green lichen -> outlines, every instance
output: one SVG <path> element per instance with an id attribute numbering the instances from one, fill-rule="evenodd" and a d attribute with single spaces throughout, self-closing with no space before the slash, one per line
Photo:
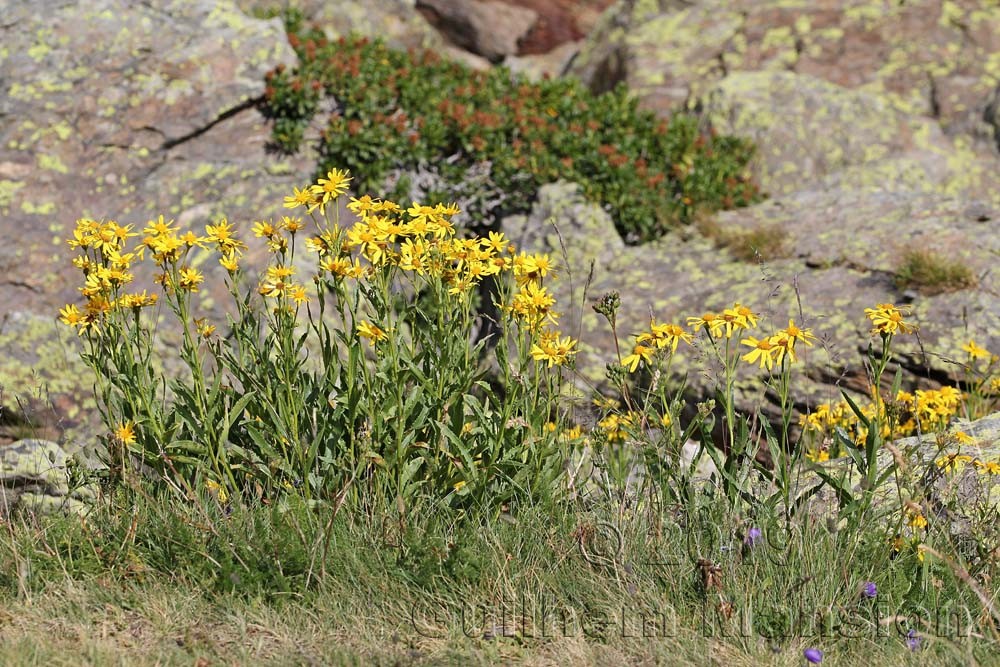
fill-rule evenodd
<path id="1" fill-rule="evenodd" d="M 0 209 L 5 209 L 10 206 L 17 192 L 25 186 L 25 183 L 20 181 L 6 180 L 0 180 Z"/>
<path id="2" fill-rule="evenodd" d="M 37 162 L 39 169 L 53 171 L 64 174 L 68 173 L 69 169 L 62 161 L 58 155 L 50 154 L 39 154 L 37 158 Z"/>

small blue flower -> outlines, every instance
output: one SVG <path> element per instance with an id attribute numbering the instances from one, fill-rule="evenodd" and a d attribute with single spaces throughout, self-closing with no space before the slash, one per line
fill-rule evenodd
<path id="1" fill-rule="evenodd" d="M 873 582 L 869 581 L 865 582 L 862 588 L 862 595 L 867 598 L 872 599 L 877 596 L 877 585 Z"/>
<path id="2" fill-rule="evenodd" d="M 908 647 L 911 651 L 915 651 L 920 648 L 921 638 L 919 634 L 915 630 L 911 628 L 908 632 L 906 636 L 906 643 Z"/>
<path id="3" fill-rule="evenodd" d="M 750 547 L 754 547 L 762 539 L 762 530 L 755 526 L 750 528 L 749 528 L 744 539 L 745 544 Z"/>
<path id="4" fill-rule="evenodd" d="M 803 651 L 803 655 L 807 662 L 813 664 L 817 664 L 821 663 L 823 657 L 823 653 L 819 649 L 813 648 L 808 648 Z"/>

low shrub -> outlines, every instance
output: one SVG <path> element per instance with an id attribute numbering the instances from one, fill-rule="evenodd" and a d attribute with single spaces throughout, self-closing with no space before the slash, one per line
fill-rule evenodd
<path id="1" fill-rule="evenodd" d="M 477 225 L 489 226 L 499 214 L 528 209 L 540 185 L 560 179 L 580 182 L 587 196 L 610 210 L 623 237 L 630 243 L 651 240 L 673 226 L 690 221 L 696 212 L 743 206 L 760 199 L 747 167 L 755 149 L 747 140 L 700 131 L 697 118 L 679 113 L 665 120 L 639 108 L 624 86 L 600 95 L 591 94 L 572 78 L 530 83 L 501 68 L 478 72 L 431 52 L 401 52 L 378 41 L 356 38 L 328 41 L 319 30 L 306 28 L 293 14 L 289 37 L 301 61 L 297 69 L 278 68 L 267 75 L 266 112 L 274 120 L 273 139 L 284 150 L 294 151 L 302 141 L 305 128 L 327 98 L 337 105 L 321 135 L 319 173 L 344 166 L 356 175 L 361 191 L 381 190 L 393 172 L 419 173 L 431 169 L 442 186 L 418 193 L 429 201 L 459 201 Z M 504 195 L 490 205 L 461 199 L 468 188 L 464 183 L 470 168 L 489 173 L 490 190 Z M 395 174 L 393 198 L 411 197 L 411 179 Z"/>

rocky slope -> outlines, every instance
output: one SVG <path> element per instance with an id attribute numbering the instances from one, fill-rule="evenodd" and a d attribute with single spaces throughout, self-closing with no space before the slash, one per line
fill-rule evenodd
<path id="1" fill-rule="evenodd" d="M 784 252 L 744 262 L 691 228 L 644 247 L 625 247 L 605 211 L 582 200 L 570 183 L 545 187 L 533 213 L 503 223 L 526 246 L 566 255 L 567 333 L 579 328 L 584 343 L 579 366 L 591 380 L 599 380 L 613 344 L 588 303 L 612 288 L 623 292 L 622 333 L 647 325 L 650 309 L 664 322 L 742 301 L 767 315 L 766 325 L 780 327 L 792 316 L 824 338 L 798 371 L 803 405 L 836 397 L 838 384 L 861 388 L 867 332 L 861 309 L 881 301 L 912 301 L 922 334 L 900 347 L 909 381 L 931 383 L 955 379 L 957 346 L 970 338 L 1000 351 L 1000 284 L 993 268 L 1000 250 L 1000 166 L 994 134 L 1000 71 L 1000 9 L 988 2 L 925 0 L 904 3 L 851 0 L 621 0 L 603 15 L 570 69 L 597 90 L 624 81 L 649 107 L 666 116 L 680 108 L 700 112 L 707 127 L 754 137 L 761 149 L 754 173 L 773 197 L 759 206 L 718 215 L 715 233 L 770 228 L 784 238 Z M 14 406 L 14 394 L 55 407 L 31 418 L 66 428 L 94 414 L 88 372 L 76 359 L 70 334 L 55 325 L 55 310 L 78 296 L 64 241 L 81 215 L 141 224 L 158 212 L 198 226 L 224 215 L 241 224 L 280 213 L 281 196 L 310 177 L 315 163 L 312 155 L 282 156 L 268 150 L 269 128 L 254 105 L 263 93 L 263 72 L 294 59 L 279 22 L 250 16 L 273 3 L 191 0 L 63 2 L 10 0 L 0 22 L 0 229 L 6 241 L 0 248 L 0 404 Z M 355 30 L 386 37 L 396 46 L 444 48 L 445 40 L 426 23 L 411 0 L 379 0 L 362 4 L 342 1 L 298 3 L 334 37 Z M 974 270 L 979 287 L 933 296 L 896 290 L 893 279 L 900 253 L 910 246 L 930 248 Z M 218 315 L 222 284 L 217 273 L 208 277 L 200 307 Z M 33 423 L 12 423 L 9 410 L 0 417 L 0 436 L 12 440 L 33 429 Z M 683 367 L 697 392 L 711 388 L 695 355 Z M 768 402 L 750 376 L 741 388 L 745 408 Z M 603 2 L 567 2 L 552 3 L 579 18 Z M 546 17 L 537 2 L 509 2 Z"/>

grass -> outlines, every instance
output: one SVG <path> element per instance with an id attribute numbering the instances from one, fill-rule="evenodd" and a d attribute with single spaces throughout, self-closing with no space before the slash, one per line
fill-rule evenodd
<path id="1" fill-rule="evenodd" d="M 922 665 L 988 663 L 997 643 L 979 617 L 976 598 L 945 565 L 918 563 L 912 555 L 891 559 L 886 542 L 878 538 L 831 534 L 824 523 L 805 522 L 790 529 L 765 522 L 761 541 L 746 547 L 742 529 L 718 501 L 668 513 L 638 511 L 632 520 L 620 521 L 611 507 L 543 504 L 511 517 L 471 525 L 450 522 L 428 508 L 402 519 L 392 511 L 375 520 L 341 515 L 331 523 L 301 506 L 234 506 L 229 513 L 210 497 L 181 503 L 169 495 L 119 494 L 83 523 L 70 517 L 38 521 L 24 516 L 8 525 L 0 544 L 4 585 L 0 597 L 0 635 L 7 665 L 52 664 L 481 664 L 504 662 L 527 664 L 801 664 L 805 646 L 824 650 L 824 664 L 884 663 Z M 911 619 L 923 636 L 920 651 L 911 651 L 890 616 L 899 612 Z M 947 600 L 972 610 L 969 627 L 934 627 L 946 618 Z M 858 589 L 868 579 L 878 582 L 877 599 L 862 599 Z M 925 601 L 923 613 L 910 603 L 916 590 Z M 719 571 L 706 578 L 708 561 Z"/>
<path id="2" fill-rule="evenodd" d="M 787 237 L 778 225 L 760 225 L 747 229 L 722 228 L 713 216 L 703 216 L 695 223 L 700 233 L 714 242 L 716 247 L 728 250 L 734 258 L 748 262 L 776 260 L 788 256 L 789 250 L 786 244 Z"/>
<path id="3" fill-rule="evenodd" d="M 978 281 L 971 268 L 960 260 L 945 256 L 930 249 L 911 247 L 904 250 L 896 270 L 895 283 L 898 289 L 914 289 L 929 296 L 976 287 Z"/>

